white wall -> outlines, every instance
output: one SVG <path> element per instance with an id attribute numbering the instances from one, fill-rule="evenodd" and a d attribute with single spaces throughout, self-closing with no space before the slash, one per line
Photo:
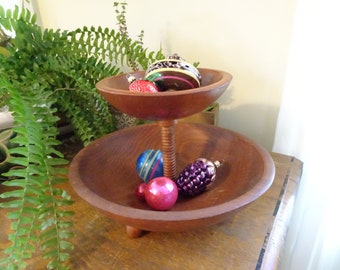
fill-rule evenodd
<path id="1" fill-rule="evenodd" d="M 176 51 L 189 62 L 200 61 L 200 67 L 204 67 L 224 70 L 230 72 L 234 77 L 231 87 L 221 98 L 220 126 L 240 132 L 256 141 L 270 150 L 273 142 L 284 79 L 296 0 L 259 0 L 255 1 L 247 0 L 238 1 L 226 0 L 212 0 L 208 1 L 182 0 L 163 1 L 155 0 L 127 0 L 128 6 L 127 16 L 130 35 L 135 37 L 141 29 L 145 30 L 145 43 L 148 48 L 155 51 L 161 45 L 167 55 Z M 33 2 L 41 15 L 43 27 L 50 28 L 72 29 L 86 25 L 116 27 L 112 0 L 48 0 L 35 0 Z"/>
<path id="2" fill-rule="evenodd" d="M 5 10 L 8 9 L 12 8 L 16 5 L 19 5 L 20 4 L 19 0 L 0 0 L 0 4 Z"/>

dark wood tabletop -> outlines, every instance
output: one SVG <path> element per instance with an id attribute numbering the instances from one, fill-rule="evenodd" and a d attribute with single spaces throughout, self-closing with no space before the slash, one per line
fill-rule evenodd
<path id="1" fill-rule="evenodd" d="M 283 246 L 293 207 L 295 194 L 299 183 L 303 165 L 301 161 L 293 157 L 275 153 L 271 153 L 276 169 L 276 174 L 273 184 L 265 194 L 241 210 L 224 222 L 216 225 L 187 232 L 149 232 L 138 238 L 129 238 L 126 233 L 125 226 L 107 217 L 84 201 L 73 191 L 68 183 L 65 187 L 75 200 L 74 209 L 76 213 L 73 218 L 76 236 L 73 240 L 74 248 L 71 254 L 71 269 L 94 269 L 98 270 L 117 269 L 163 269 L 192 269 L 196 270 L 203 269 L 225 270 L 230 269 L 242 270 L 257 269 L 276 269 Z M 0 209 L 0 251 L 8 245 L 7 236 L 9 226 L 4 209 Z M 38 256 L 29 261 L 27 269 L 43 269 L 41 258 Z"/>

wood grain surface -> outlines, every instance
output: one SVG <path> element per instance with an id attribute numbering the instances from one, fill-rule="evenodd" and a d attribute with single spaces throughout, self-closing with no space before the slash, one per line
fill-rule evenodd
<path id="1" fill-rule="evenodd" d="M 69 184 L 64 185 L 75 201 L 73 207 L 77 214 L 73 218 L 76 236 L 73 241 L 75 247 L 71 255 L 71 269 L 94 269 L 98 270 L 117 269 L 147 269 L 168 270 L 183 269 L 209 269 L 219 270 L 234 269 L 238 270 L 261 269 L 271 270 L 276 268 L 284 241 L 291 214 L 294 195 L 298 186 L 302 169 L 302 162 L 292 157 L 279 154 L 271 153 L 276 166 L 276 174 L 273 184 L 265 194 L 224 222 L 219 224 L 186 232 L 156 232 L 146 233 L 140 238 L 132 239 L 127 236 L 124 226 L 107 217 L 89 205 L 75 194 Z M 8 245 L 7 236 L 9 228 L 5 210 L 0 209 L 0 251 Z M 32 270 L 43 269 L 43 263 L 39 255 L 30 260 L 27 268 Z M 4 186 L 0 186 L 0 193 L 4 190 Z M 5 256 L 1 253 L 0 257 Z"/>
<path id="2" fill-rule="evenodd" d="M 264 193 L 272 183 L 275 172 L 275 165 L 269 153 L 252 141 L 240 134 L 232 131 L 209 125 L 181 123 L 176 124 L 171 133 L 173 138 L 166 141 L 164 149 L 163 129 L 168 130 L 164 124 L 172 121 L 160 121 L 162 125 L 154 124 L 136 126 L 115 132 L 96 140 L 78 153 L 71 163 L 69 174 L 71 184 L 76 192 L 85 200 L 121 223 L 140 229 L 150 231 L 181 231 L 199 228 L 221 222 L 228 218 L 231 212 L 235 211 L 256 199 Z M 170 176 L 166 174 L 166 157 L 173 153 L 174 159 L 168 158 L 174 166 L 174 175 L 178 175 L 181 170 L 198 158 L 203 157 L 212 161 L 219 160 L 224 164 L 217 169 L 216 179 L 206 192 L 194 198 L 185 198 L 180 196 L 173 207 L 167 211 L 155 211 L 136 198 L 135 190 L 142 181 L 137 174 L 135 162 L 141 152 L 148 148 L 161 149 L 163 154 L 165 176 Z"/>
<path id="3" fill-rule="evenodd" d="M 225 91 L 232 80 L 232 75 L 226 72 L 217 70 L 203 68 L 199 68 L 202 79 L 201 87 L 197 88 L 180 91 L 167 91 L 154 93 L 138 92 L 128 91 L 129 83 L 125 74 L 118 75 L 105 78 L 97 83 L 96 86 L 101 95 L 113 106 L 120 111 L 141 119 L 150 120 L 171 120 L 178 119 L 195 114 L 203 110 L 218 99 Z M 145 71 L 140 71 L 129 74 L 138 79 L 145 76 Z"/>

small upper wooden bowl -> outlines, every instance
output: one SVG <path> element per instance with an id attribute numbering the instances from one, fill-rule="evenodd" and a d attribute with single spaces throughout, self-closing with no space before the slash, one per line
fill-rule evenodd
<path id="1" fill-rule="evenodd" d="M 228 130 L 209 125 L 178 123 L 175 130 L 177 174 L 187 165 L 200 157 L 204 157 L 213 161 L 218 160 L 225 160 L 224 164 L 217 169 L 216 180 L 205 193 L 193 198 L 179 198 L 174 207 L 168 211 L 158 211 L 152 210 L 135 196 L 135 190 L 142 181 L 138 176 L 136 170 L 136 160 L 142 151 L 152 148 L 160 149 L 162 145 L 159 125 L 153 124 L 143 125 L 124 129 L 113 133 L 95 141 L 79 152 L 72 162 L 69 171 L 70 181 L 75 191 L 87 202 L 101 210 L 109 216 L 123 224 L 147 231 L 183 231 L 211 225 L 225 220 L 235 211 L 255 200 L 267 190 L 273 181 L 275 169 L 273 161 L 268 152 L 254 142 L 239 134 Z"/>
<path id="2" fill-rule="evenodd" d="M 192 89 L 176 91 L 168 91 L 156 93 L 139 93 L 128 91 L 129 83 L 125 74 L 106 78 L 98 82 L 96 86 L 99 91 L 106 100 L 117 109 L 123 112 L 141 119 L 150 120 L 170 120 L 182 118 L 199 112 L 203 110 L 220 97 L 227 88 L 233 78 L 229 73 L 211 69 L 204 69 L 199 69 L 202 79 L 201 87 Z M 146 75 L 144 71 L 129 73 L 137 78 L 142 78 Z"/>

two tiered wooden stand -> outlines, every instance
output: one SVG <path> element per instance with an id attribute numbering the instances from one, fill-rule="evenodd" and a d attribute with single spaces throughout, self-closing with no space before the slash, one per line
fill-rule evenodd
<path id="1" fill-rule="evenodd" d="M 227 88 L 232 78 L 229 73 L 210 69 L 199 69 L 202 76 L 202 86 L 195 89 L 154 93 L 137 93 L 128 91 L 128 82 L 125 75 L 113 76 L 98 82 L 97 88 L 106 100 L 119 110 L 136 117 L 154 121 L 154 124 L 146 124 L 117 131 L 95 141 L 79 152 L 71 163 L 69 174 L 70 181 L 75 191 L 86 201 L 117 221 L 126 225 L 128 236 L 137 237 L 144 231 L 184 231 L 221 222 L 246 205 L 255 200 L 267 190 L 273 181 L 275 170 L 274 163 L 268 152 L 251 140 L 240 134 L 229 130 L 210 125 L 201 124 L 179 123 L 176 120 L 199 112 L 218 99 Z M 165 176 L 174 179 L 182 168 L 201 156 L 210 160 L 225 160 L 224 165 L 217 170 L 216 180 L 206 192 L 194 198 L 179 198 L 174 207 L 167 211 L 154 211 L 135 197 L 135 189 L 141 181 L 137 174 L 135 165 L 137 157 L 146 149 L 161 149 L 163 154 Z M 144 77 L 144 72 L 135 72 L 133 76 L 140 78 Z"/>

